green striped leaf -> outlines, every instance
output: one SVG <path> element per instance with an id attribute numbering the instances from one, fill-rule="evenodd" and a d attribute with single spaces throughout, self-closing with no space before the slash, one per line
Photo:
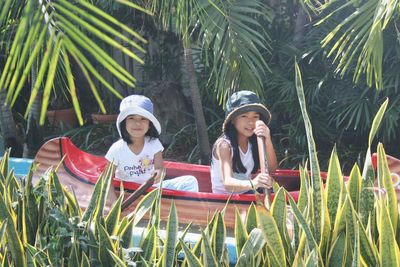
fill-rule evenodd
<path id="1" fill-rule="evenodd" d="M 121 209 L 122 202 L 124 195 L 125 194 L 120 194 L 120 195 L 117 200 L 113 205 L 106 218 L 106 228 L 108 233 L 112 234 L 112 235 L 116 233 L 117 226 L 120 219 Z"/>
<path id="2" fill-rule="evenodd" d="M 68 267 L 72 267 L 79 266 L 80 262 L 78 256 L 79 247 L 78 249 L 77 247 L 77 243 L 73 243 L 72 245 L 72 249 L 71 249 L 68 261 Z"/>
<path id="3" fill-rule="evenodd" d="M 382 199 L 379 204 L 380 208 L 379 222 L 378 226 L 379 236 L 379 251 L 380 249 L 379 260 L 380 266 L 400 266 L 399 252 L 400 252 L 398 245 L 396 241 L 395 231 L 394 231 L 389 212 L 388 208 Z"/>
<path id="4" fill-rule="evenodd" d="M 341 204 L 340 202 L 343 189 L 343 176 L 341 170 L 339 161 L 336 150 L 336 146 L 332 151 L 328 167 L 328 175 L 326 181 L 326 192 L 325 196 L 327 203 L 328 210 L 331 224 L 333 226 L 336 216 L 337 211 Z"/>
<path id="5" fill-rule="evenodd" d="M 217 262 L 223 262 L 223 260 L 225 253 L 226 228 L 225 225 L 222 214 L 219 212 L 216 217 L 213 227 L 211 235 L 211 246 L 213 247 L 216 259 L 219 261 Z"/>
<path id="6" fill-rule="evenodd" d="M 159 189 L 155 189 L 145 195 L 138 204 L 135 209 L 134 214 L 135 214 L 134 223 L 132 224 L 136 225 L 144 216 L 155 204 L 158 196 Z"/>
<path id="7" fill-rule="evenodd" d="M 112 266 L 125 267 L 127 266 L 123 260 L 117 255 L 113 252 L 113 251 L 109 250 L 108 251 L 112 258 L 114 262 L 114 265 Z"/>
<path id="8" fill-rule="evenodd" d="M 236 207 L 235 210 L 235 229 L 234 227 L 236 246 L 236 255 L 240 255 L 241 253 L 242 248 L 248 238 L 248 235 L 240 214 L 238 209 Z"/>
<path id="9" fill-rule="evenodd" d="M 206 266 L 215 267 L 219 266 L 216 258 L 214 254 L 213 250 L 211 246 L 210 240 L 209 238 L 203 230 L 202 232 L 202 236 L 201 249 L 203 256 L 204 265 Z"/>
<path id="10" fill-rule="evenodd" d="M 164 245 L 163 256 L 163 262 L 162 266 L 167 267 L 173 266 L 175 262 L 175 248 L 177 240 L 178 230 L 178 217 L 175 204 L 172 202 L 170 211 L 167 224 L 166 233 L 166 240 Z"/>
<path id="11" fill-rule="evenodd" d="M 250 233 L 253 229 L 257 227 L 258 224 L 257 219 L 257 215 L 256 208 L 254 204 L 255 203 L 251 203 L 250 207 L 248 209 L 246 219 L 246 227 L 247 233 Z"/>
<path id="12" fill-rule="evenodd" d="M 157 243 L 157 236 L 156 232 L 157 232 L 156 228 L 154 226 L 149 229 L 149 230 L 142 241 L 140 246 L 143 250 L 143 254 L 141 255 L 144 261 L 149 262 L 153 262 L 151 261 L 155 260 Z"/>
<path id="13" fill-rule="evenodd" d="M 378 176 L 378 184 L 381 189 L 384 188 L 385 192 L 384 196 L 386 201 L 390 219 L 395 235 L 396 235 L 397 226 L 399 214 L 398 205 L 398 201 L 396 192 L 392 182 L 391 174 L 389 169 L 385 152 L 382 144 L 380 143 L 378 146 L 378 162 L 377 166 Z"/>
<path id="14" fill-rule="evenodd" d="M 331 250 L 329 253 L 327 261 L 328 262 L 327 266 L 344 266 L 346 255 L 346 246 L 347 248 L 346 241 L 347 241 L 346 236 L 344 232 L 341 232 L 337 238 L 333 243 Z"/>
<path id="15" fill-rule="evenodd" d="M 236 265 L 237 266 L 249 266 L 249 262 L 255 259 L 253 258 L 259 254 L 266 243 L 266 241 L 263 233 L 261 229 L 255 228 L 250 232 L 249 237 L 243 247 L 240 254 L 236 254 L 240 256 L 238 256 L 238 261 Z"/>
<path id="16" fill-rule="evenodd" d="M 313 228 L 315 240 L 319 243 L 322 237 L 323 229 L 322 229 L 324 218 L 322 218 L 322 209 L 323 205 L 322 194 L 322 182 L 320 174 L 320 170 L 318 161 L 317 156 L 316 147 L 313 136 L 312 130 L 312 126 L 307 112 L 306 103 L 302 81 L 300 69 L 296 61 L 295 63 L 295 81 L 298 98 L 303 118 L 305 125 L 308 147 L 309 152 L 311 177 L 311 186 L 313 191 L 311 196 L 311 200 L 313 207 Z"/>
<path id="17" fill-rule="evenodd" d="M 99 223 L 96 223 L 96 227 L 98 234 L 99 245 L 98 250 L 99 259 L 101 262 L 103 266 L 113 266 L 113 261 L 111 257 L 110 259 L 110 255 L 109 251 L 115 252 L 116 250 L 109 235 L 106 230 L 104 226 Z"/>
<path id="18" fill-rule="evenodd" d="M 274 264 L 279 264 L 279 266 L 286 266 L 286 262 L 285 251 L 279 231 L 275 221 L 271 214 L 264 206 L 258 205 L 257 208 L 257 215 L 258 219 L 259 227 L 263 232 L 267 245 L 271 251 L 271 261 L 274 266 L 277 266 Z"/>
<path id="19" fill-rule="evenodd" d="M 186 244 L 181 240 L 183 239 L 179 239 L 179 242 L 185 254 L 185 260 L 188 264 L 191 267 L 201 267 L 203 266 L 200 261 L 193 252 L 193 251 L 188 248 Z"/>
<path id="20" fill-rule="evenodd" d="M 359 168 L 357 164 L 355 164 L 352 169 L 347 183 L 347 192 L 351 200 L 356 211 L 358 211 L 358 207 L 360 195 L 361 185 L 361 178 L 362 180 L 361 174 Z"/>

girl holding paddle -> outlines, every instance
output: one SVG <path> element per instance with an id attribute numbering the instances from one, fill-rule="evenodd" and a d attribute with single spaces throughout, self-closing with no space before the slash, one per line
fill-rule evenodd
<path id="1" fill-rule="evenodd" d="M 156 187 L 160 181 L 163 164 L 163 159 L 162 155 L 163 147 L 158 137 L 161 132 L 161 127 L 159 122 L 153 114 L 153 105 L 150 99 L 141 95 L 130 95 L 122 100 L 119 113 L 116 124 L 118 132 L 121 138 L 111 146 L 106 155 L 106 159 L 116 165 L 115 177 L 121 180 L 134 182 L 143 184 L 155 174 L 154 182 Z M 163 181 L 162 187 L 168 189 L 198 192 L 198 184 L 196 178 L 188 175 L 189 176 L 181 176 L 176 178 Z"/>
<path id="2" fill-rule="evenodd" d="M 223 133 L 216 141 L 213 146 L 212 153 L 211 173 L 212 189 L 214 193 L 243 193 L 252 192 L 252 189 L 264 188 L 268 189 L 272 187 L 272 179 L 267 172 L 255 174 L 260 167 L 260 161 L 258 155 L 257 136 L 265 138 L 266 152 L 268 164 L 268 171 L 275 171 L 278 165 L 275 152 L 271 140 L 269 128 L 267 126 L 271 118 L 270 112 L 260 101 L 257 95 L 250 91 L 243 90 L 232 94 L 226 105 L 226 114 L 222 129 Z"/>

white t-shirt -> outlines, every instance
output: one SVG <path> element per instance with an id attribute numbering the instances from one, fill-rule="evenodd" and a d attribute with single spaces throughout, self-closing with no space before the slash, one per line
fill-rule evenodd
<path id="1" fill-rule="evenodd" d="M 229 194 L 232 192 L 226 191 L 221 174 L 221 164 L 219 159 L 215 158 L 214 153 L 212 156 L 212 160 L 210 169 L 210 173 L 212 185 L 212 189 L 213 193 L 224 194 Z M 252 146 L 250 142 L 248 144 L 248 148 L 246 152 L 242 152 L 239 146 L 239 149 L 240 158 L 243 164 L 246 169 L 246 173 L 237 173 L 233 172 L 233 177 L 240 180 L 247 180 L 251 179 L 252 175 L 251 173 L 254 167 L 254 161 L 252 153 Z M 221 140 L 217 140 L 217 142 L 225 141 L 231 143 L 226 138 Z M 231 148 L 231 158 L 233 158 L 233 152 Z M 240 192 L 235 193 L 243 193 L 249 191 L 247 190 Z"/>
<path id="2" fill-rule="evenodd" d="M 154 157 L 156 153 L 163 151 L 163 147 L 161 143 L 158 138 L 151 138 L 146 136 L 143 149 L 138 155 L 132 152 L 125 141 L 121 139 L 114 143 L 110 148 L 107 153 L 105 157 L 109 162 L 113 162 L 113 164 L 117 166 L 115 174 L 115 177 L 121 180 L 128 181 L 132 181 L 138 183 L 143 183 L 147 181 L 151 176 L 151 175 L 154 170 Z"/>

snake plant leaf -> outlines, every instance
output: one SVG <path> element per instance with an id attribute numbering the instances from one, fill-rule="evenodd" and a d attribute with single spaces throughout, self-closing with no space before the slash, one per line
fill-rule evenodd
<path id="1" fill-rule="evenodd" d="M 109 251 L 115 252 L 116 250 L 111 239 L 109 233 L 108 235 L 107 231 L 103 225 L 99 223 L 96 223 L 96 227 L 98 234 L 99 245 L 98 250 L 99 259 L 103 266 L 113 266 L 113 261 L 111 257 L 110 259 L 110 255 Z"/>
<path id="2" fill-rule="evenodd" d="M 0 193 L 0 222 L 6 222 L 6 232 L 5 239 L 6 245 L 9 250 L 11 254 L 12 261 L 15 266 L 19 266 L 23 267 L 27 266 L 26 260 L 24 256 L 25 250 L 16 228 L 15 222 L 16 220 L 14 212 L 9 210 L 7 207 L 8 205 L 4 201 L 4 197 L 2 193 Z"/>
<path id="3" fill-rule="evenodd" d="M 81 217 L 81 213 L 82 213 L 77 200 L 75 193 L 73 194 L 64 187 L 63 188 L 63 195 L 65 196 L 68 209 L 70 210 L 72 216 L 74 216 Z"/>
<path id="4" fill-rule="evenodd" d="M 236 265 L 237 266 L 249 266 L 249 262 L 255 258 L 261 251 L 266 243 L 266 241 L 263 233 L 261 229 L 255 228 L 250 232 L 250 233 L 248 238 L 241 251 L 241 252 L 238 257 L 238 261 Z"/>
<path id="5" fill-rule="evenodd" d="M 109 250 L 108 251 L 112 258 L 114 262 L 114 265 L 113 266 L 123 267 L 127 267 L 127 266 L 123 260 L 117 255 L 113 252 L 113 251 Z"/>
<path id="6" fill-rule="evenodd" d="M 111 164 L 113 163 L 108 163 L 104 171 L 103 170 L 104 178 L 103 180 L 102 178 L 102 185 L 100 193 L 98 196 L 96 208 L 94 215 L 97 221 L 98 220 L 102 217 L 109 191 L 112 186 L 112 180 L 115 169 L 115 165 Z"/>
<path id="7" fill-rule="evenodd" d="M 123 248 L 128 248 L 131 244 L 131 242 L 133 238 L 132 230 L 134 225 L 133 224 L 134 218 L 130 218 L 129 220 L 124 217 L 124 218 L 118 228 L 117 227 L 118 236 L 120 236 L 120 241 L 121 243 Z"/>
<path id="8" fill-rule="evenodd" d="M 226 229 L 222 214 L 219 212 L 216 217 L 210 239 L 211 239 L 211 244 L 214 249 L 215 256 L 218 262 L 223 262 L 223 258 L 225 254 L 225 247 L 226 233 Z"/>
<path id="9" fill-rule="evenodd" d="M 44 251 L 37 248 L 33 246 L 28 243 L 26 246 L 27 253 L 33 258 L 36 265 L 37 266 L 49 266 L 50 264 L 48 260 L 48 256 Z"/>
<path id="10" fill-rule="evenodd" d="M 399 256 L 400 252 L 399 247 L 396 240 L 395 232 L 391 220 L 388 207 L 382 199 L 378 204 L 380 209 L 378 229 L 379 233 L 379 249 L 380 251 L 379 256 L 379 260 L 380 266 L 400 266 L 400 261 Z"/>
<path id="11" fill-rule="evenodd" d="M 328 173 L 326 181 L 326 185 L 325 200 L 327 201 L 327 205 L 331 224 L 333 226 L 338 208 L 342 205 L 340 204 L 343 188 L 343 176 L 341 170 L 339 161 L 336 150 L 336 146 L 332 151 L 328 167 Z"/>
<path id="12" fill-rule="evenodd" d="M 287 259 L 289 263 L 292 263 L 294 257 L 294 253 L 292 249 L 290 235 L 289 237 L 288 229 L 293 230 L 292 222 L 288 219 L 287 215 L 288 213 L 285 192 L 284 188 L 280 187 L 276 193 L 272 204 L 271 211 L 273 217 L 277 225 L 280 235 L 282 239 L 286 254 Z"/>
<path id="13" fill-rule="evenodd" d="M 378 176 L 378 187 L 385 190 L 385 194 L 384 196 L 387 202 L 387 206 L 391 223 L 395 234 L 396 235 L 397 226 L 399 214 L 398 207 L 398 201 L 395 189 L 392 182 L 391 174 L 389 169 L 385 152 L 382 144 L 380 142 L 378 145 L 378 162 L 377 166 Z"/>
<path id="14" fill-rule="evenodd" d="M 102 186 L 105 174 L 104 171 L 99 177 L 96 183 L 93 191 L 92 196 L 86 209 L 83 215 L 82 220 L 83 221 L 89 221 L 89 219 L 93 218 L 94 214 L 96 210 L 96 206 L 98 201 L 99 195 L 101 194 Z"/>
<path id="15" fill-rule="evenodd" d="M 82 252 L 82 254 L 81 261 L 79 266 L 82 267 L 89 267 L 91 266 L 90 261 L 88 257 L 85 252 Z"/>
<path id="16" fill-rule="evenodd" d="M 320 255 L 318 245 L 313 235 L 309 225 L 308 225 L 306 220 L 298 208 L 295 202 L 290 194 L 287 195 L 287 196 L 292 210 L 294 215 L 300 226 L 303 230 L 307 240 L 308 246 L 310 251 L 317 251 Z M 320 256 L 319 259 L 323 259 Z"/>
<path id="17" fill-rule="evenodd" d="M 318 266 L 319 262 L 318 258 L 318 253 L 314 250 L 312 250 L 305 262 L 305 267 L 311 267 Z"/>
<path id="18" fill-rule="evenodd" d="M 181 238 L 179 238 L 179 242 L 184 252 L 185 256 L 185 260 L 188 264 L 191 267 L 202 267 L 201 261 L 196 256 L 191 249 L 190 250 Z"/>
<path id="19" fill-rule="evenodd" d="M 235 211 L 235 226 L 234 231 L 235 235 L 236 247 L 236 255 L 240 255 L 241 253 L 242 248 L 248 238 L 248 234 L 241 217 L 241 215 L 239 211 L 236 206 Z"/>
<path id="20" fill-rule="evenodd" d="M 4 184 L 7 176 L 8 176 L 9 168 L 8 166 L 9 162 L 9 150 L 7 150 L 4 154 L 0 161 L 0 177 L 2 184 Z M 3 191 L 4 190 L 0 191 L 3 192 Z"/>
<path id="21" fill-rule="evenodd" d="M 341 232 L 337 238 L 333 243 L 331 250 L 329 253 L 327 261 L 327 265 L 330 266 L 344 266 L 344 264 L 346 260 L 346 253 L 347 243 L 346 245 L 347 240 L 346 236 L 344 232 Z"/>
<path id="22" fill-rule="evenodd" d="M 166 240 L 164 245 L 163 254 L 163 262 L 162 266 L 165 267 L 169 267 L 174 266 L 175 260 L 175 247 L 177 242 L 178 232 L 178 217 L 176 207 L 174 202 L 172 202 L 170 211 L 167 223 L 166 234 Z"/>
<path id="23" fill-rule="evenodd" d="M 263 231 L 267 246 L 268 246 L 271 251 L 271 261 L 274 266 L 286 266 L 286 262 L 285 251 L 280 234 L 279 235 L 279 230 L 273 217 L 269 211 L 263 206 L 257 204 L 257 219 L 259 224 L 259 228 Z"/>
<path id="24" fill-rule="evenodd" d="M 156 256 L 157 238 L 157 232 L 156 228 L 153 226 L 149 228 L 149 229 L 142 240 L 141 241 L 140 246 L 143 250 L 143 252 L 141 256 L 145 262 L 150 262 L 154 261 Z"/>
<path id="25" fill-rule="evenodd" d="M 107 232 L 113 235 L 115 234 L 117 229 L 118 223 L 120 219 L 121 210 L 121 206 L 124 195 L 125 194 L 120 194 L 120 195 L 117 200 L 113 205 L 106 218 L 106 226 Z"/>
<path id="26" fill-rule="evenodd" d="M 246 227 L 247 233 L 250 233 L 253 229 L 257 227 L 258 223 L 257 220 L 257 216 L 256 207 L 253 202 L 248 209 L 246 219 Z"/>
<path id="27" fill-rule="evenodd" d="M 360 170 L 357 164 L 355 164 L 352 169 L 350 173 L 349 178 L 347 184 L 347 193 L 349 196 L 351 200 L 356 211 L 358 211 L 359 201 L 360 197 L 361 183 L 361 179 L 362 179 Z"/>
<path id="28" fill-rule="evenodd" d="M 69 256 L 68 263 L 68 267 L 70 267 L 79 266 L 80 262 L 78 257 L 78 253 L 79 249 L 76 247 L 78 246 L 76 242 L 72 244 L 72 247 Z"/>
<path id="29" fill-rule="evenodd" d="M 320 170 L 318 161 L 317 156 L 316 147 L 313 136 L 311 122 L 308 115 L 306 107 L 306 103 L 300 69 L 296 61 L 295 63 L 295 81 L 298 98 L 303 117 L 304 122 L 305 126 L 310 160 L 311 181 L 312 195 L 311 200 L 313 207 L 313 228 L 315 240 L 319 243 L 322 237 L 324 220 L 322 212 L 323 207 L 322 192 L 322 180 L 320 174 Z"/>
<path id="30" fill-rule="evenodd" d="M 204 265 L 206 266 L 215 267 L 219 266 L 216 258 L 213 251 L 211 244 L 210 239 L 207 234 L 203 231 L 202 232 L 202 237 L 201 248 L 203 256 Z"/>
<path id="31" fill-rule="evenodd" d="M 134 221 L 134 227 L 139 222 L 150 209 L 155 205 L 157 197 L 158 197 L 158 193 L 160 189 L 155 189 L 145 195 L 141 200 L 136 207 L 134 212 L 135 216 Z"/>

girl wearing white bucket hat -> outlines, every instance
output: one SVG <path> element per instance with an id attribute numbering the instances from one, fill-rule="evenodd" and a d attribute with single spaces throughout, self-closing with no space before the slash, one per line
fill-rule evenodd
<path id="1" fill-rule="evenodd" d="M 122 100 L 120 106 L 120 112 L 117 119 L 116 126 L 121 139 L 114 143 L 110 148 L 105 156 L 108 161 L 113 163 L 116 167 L 115 177 L 121 180 L 142 183 L 146 182 L 154 172 L 158 173 L 155 179 L 156 186 L 160 179 L 161 170 L 163 167 L 163 159 L 162 155 L 163 147 L 159 139 L 161 131 L 161 127 L 159 122 L 153 114 L 153 105 L 150 99 L 142 95 L 130 95 Z M 181 176 L 176 178 L 163 181 L 162 187 L 168 189 L 198 192 L 198 186 L 197 179 L 192 176 Z"/>

